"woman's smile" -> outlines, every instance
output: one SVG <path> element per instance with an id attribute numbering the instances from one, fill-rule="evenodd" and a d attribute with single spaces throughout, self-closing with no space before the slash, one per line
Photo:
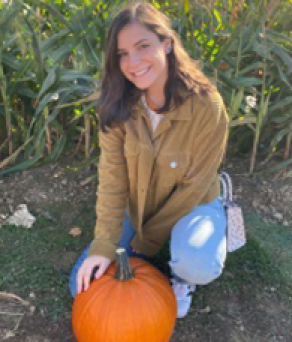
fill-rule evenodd
<path id="1" fill-rule="evenodd" d="M 150 67 L 145 67 L 147 68 L 144 68 L 136 72 L 134 72 L 132 73 L 134 77 L 137 77 L 138 78 L 143 76 L 147 74 L 150 69 Z"/>

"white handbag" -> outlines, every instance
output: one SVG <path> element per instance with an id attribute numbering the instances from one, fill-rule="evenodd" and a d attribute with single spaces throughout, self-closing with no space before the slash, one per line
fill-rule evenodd
<path id="1" fill-rule="evenodd" d="M 221 182 L 223 193 L 223 203 L 227 218 L 227 246 L 228 252 L 232 252 L 240 248 L 246 244 L 246 235 L 243 216 L 241 208 L 233 201 L 232 196 L 232 184 L 230 176 L 226 172 L 222 172 L 219 177 Z"/>

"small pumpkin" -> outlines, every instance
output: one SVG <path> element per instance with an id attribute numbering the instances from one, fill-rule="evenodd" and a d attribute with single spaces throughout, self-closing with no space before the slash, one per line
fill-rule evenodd
<path id="1" fill-rule="evenodd" d="M 73 330 L 78 342 L 169 342 L 175 325 L 176 315 L 176 301 L 171 287 L 166 277 L 156 268 L 144 260 L 137 258 L 128 258 L 125 249 L 119 248 L 116 253 L 116 262 L 112 263 L 101 278 L 93 280 L 88 290 L 77 295 L 73 304 L 72 322 Z"/>

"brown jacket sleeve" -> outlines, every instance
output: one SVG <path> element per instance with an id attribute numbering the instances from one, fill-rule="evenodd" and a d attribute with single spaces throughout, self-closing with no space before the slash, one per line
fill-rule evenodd
<path id="1" fill-rule="evenodd" d="M 150 249 L 152 254 L 156 254 L 170 235 L 171 229 L 180 218 L 188 213 L 194 206 L 198 205 L 217 176 L 217 172 L 225 152 L 228 133 L 228 117 L 222 100 L 219 94 L 213 98 L 202 114 L 203 125 L 202 129 L 197 130 L 198 134 L 194 141 L 193 150 L 193 163 L 188 173 L 185 177 L 183 181 L 172 194 L 163 207 L 152 217 L 146 222 L 143 228 L 143 235 L 145 238 L 142 243 L 137 235 L 133 240 L 131 245 L 137 250 L 142 253 L 147 253 Z"/>
<path id="2" fill-rule="evenodd" d="M 125 132 L 122 124 L 110 129 L 105 133 L 99 130 L 99 140 L 101 151 L 99 166 L 99 181 L 98 196 L 96 208 L 97 219 L 95 229 L 95 236 L 90 248 L 89 255 L 102 255 L 114 261 L 115 254 L 123 229 L 124 211 L 125 211 L 129 188 L 126 161 L 124 155 L 124 140 Z"/>

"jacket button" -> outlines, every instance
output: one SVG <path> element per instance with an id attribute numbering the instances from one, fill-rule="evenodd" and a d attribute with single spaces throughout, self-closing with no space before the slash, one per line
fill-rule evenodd
<path id="1" fill-rule="evenodd" d="M 175 162 L 171 162 L 170 164 L 171 168 L 176 168 L 177 167 L 177 163 Z"/>

